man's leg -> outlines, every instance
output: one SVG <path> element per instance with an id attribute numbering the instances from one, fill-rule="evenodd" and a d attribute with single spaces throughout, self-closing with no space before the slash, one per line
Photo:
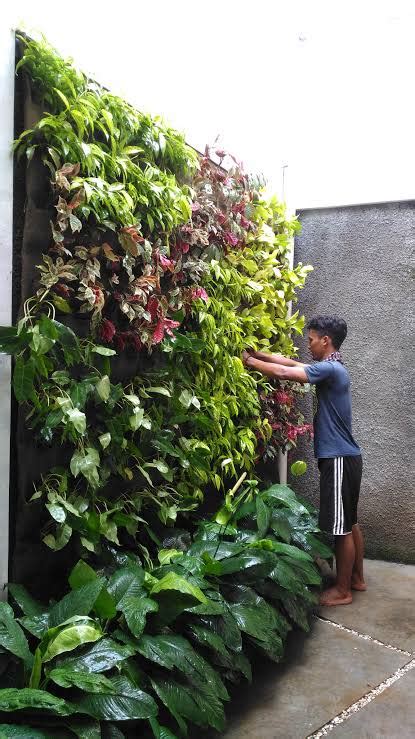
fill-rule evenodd
<path id="1" fill-rule="evenodd" d="M 335 585 L 322 593 L 320 597 L 320 604 L 326 606 L 346 605 L 352 602 L 351 582 L 356 553 L 353 534 L 348 532 L 348 534 L 335 536 L 336 572 L 337 572 Z"/>
<path id="2" fill-rule="evenodd" d="M 363 569 L 364 547 L 364 539 L 359 525 L 355 524 L 352 528 L 352 531 L 355 548 L 355 559 L 353 567 L 351 585 L 353 590 L 365 591 L 367 588 L 364 578 Z"/>

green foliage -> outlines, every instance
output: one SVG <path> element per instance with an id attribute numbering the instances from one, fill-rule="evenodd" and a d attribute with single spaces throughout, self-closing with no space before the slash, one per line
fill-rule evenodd
<path id="1" fill-rule="evenodd" d="M 150 572 L 131 555 L 120 568 L 115 551 L 105 567 L 98 572 L 80 559 L 68 577 L 72 588 L 59 602 L 46 607 L 33 601 L 23 587 L 10 586 L 19 609 L 35 618 L 43 614 L 43 632 L 35 635 L 24 616 L 16 619 L 10 607 L 3 604 L 5 630 L 1 646 L 11 662 L 19 658 L 18 685 L 0 690 L 0 712 L 13 712 L 13 721 L 18 722 L 21 710 L 25 722 L 41 728 L 53 715 L 56 731 L 66 730 L 68 715 L 74 721 L 114 722 L 114 728 L 133 721 L 136 736 L 148 721 L 156 736 L 186 735 L 188 723 L 223 731 L 225 724 L 224 705 L 229 698 L 227 684 L 252 679 L 250 661 L 257 650 L 278 662 L 282 657 L 285 640 L 294 623 L 307 630 L 309 609 L 315 601 L 310 586 L 319 585 L 320 578 L 311 556 L 294 543 L 299 529 L 315 554 L 325 552 L 312 537 L 317 531 L 315 519 L 287 486 L 277 485 L 257 493 L 250 483 L 232 494 L 228 504 L 232 514 L 228 524 L 221 526 L 212 521 L 200 521 L 185 551 L 154 547 Z M 279 534 L 274 522 L 280 515 L 290 516 L 288 542 Z M 161 727 L 156 719 L 160 711 L 169 726 Z M 16 650 L 15 633 L 25 646 Z M 21 626 L 29 633 L 30 650 Z M 27 673 L 27 663 L 34 665 L 31 674 Z M 104 615 L 102 596 L 106 594 Z"/>
<path id="2" fill-rule="evenodd" d="M 140 114 L 129 104 L 106 91 L 95 83 L 91 83 L 68 62 L 59 58 L 48 43 L 23 40 L 26 48 L 18 66 L 27 72 L 37 97 L 41 98 L 48 111 L 33 129 L 23 132 L 15 144 L 17 155 L 25 152 L 30 160 L 36 151 L 50 168 L 56 185 L 62 184 L 62 166 L 67 162 L 77 163 L 83 175 L 72 179 L 69 191 L 78 200 L 74 209 L 84 218 L 94 217 L 97 224 L 130 226 L 141 220 L 149 232 L 156 230 L 169 232 L 177 224 L 187 220 L 190 214 L 189 190 L 186 185 L 179 186 L 171 173 L 188 176 L 197 166 L 197 155 L 185 142 L 182 136 L 165 125 L 161 120 Z M 61 181 L 56 179 L 56 171 L 60 172 Z"/>
<path id="3" fill-rule="evenodd" d="M 16 153 L 44 160 L 51 172 L 50 199 L 57 216 L 51 224 L 52 245 L 39 267 L 38 289 L 16 331 L 2 329 L 0 347 L 16 357 L 13 383 L 16 399 L 28 407 L 27 422 L 40 444 L 72 446 L 71 460 L 67 468 L 53 468 L 38 482 L 32 500 L 43 499 L 51 519 L 43 533 L 44 543 L 54 551 L 64 548 L 74 535 L 89 552 L 99 553 L 104 540 L 118 544 L 120 528 L 135 538 L 147 522 L 147 509 L 153 509 L 164 524 L 173 525 L 179 513 L 196 509 L 206 489 L 224 490 L 226 478 L 237 478 L 242 470 L 252 471 L 255 461 L 276 435 L 260 404 L 275 388 L 244 368 L 239 356 L 248 347 L 294 353 L 291 331 L 301 332 L 303 321 L 296 313 L 287 319 L 287 306 L 304 283 L 309 267 L 291 267 L 288 255 L 299 222 L 287 219 L 284 206 L 256 191 L 254 182 L 236 166 L 225 173 L 206 156 L 198 158 L 177 132 L 136 110 L 86 78 L 67 61 L 60 59 L 46 42 L 25 41 L 20 67 L 27 75 L 36 98 L 46 110 L 33 130 L 23 132 L 15 144 Z M 148 356 L 148 371 L 133 378 L 129 386 L 111 383 L 111 359 L 116 353 L 154 351 L 154 360 Z M 90 340 L 79 340 L 64 324 L 54 320 L 55 312 L 89 317 Z M 287 447 L 287 423 L 276 446 Z"/>
<path id="4" fill-rule="evenodd" d="M 74 531 L 89 551 L 99 548 L 101 538 L 117 543 L 117 527 L 122 526 L 133 535 L 143 518 L 139 515 L 144 502 L 158 503 L 161 518 L 176 517 L 176 496 L 174 488 L 154 488 L 153 473 L 171 481 L 173 472 L 160 454 L 164 439 L 161 430 L 154 429 L 151 434 L 152 422 L 143 405 L 150 402 L 153 392 L 169 392 L 166 388 L 139 387 L 136 394 L 118 384 L 111 384 L 108 374 L 103 374 L 106 355 L 114 354 L 114 350 L 79 339 L 67 327 L 43 314 L 35 323 L 29 316 L 15 330 L 0 329 L 0 347 L 5 351 L 17 351 L 13 385 L 19 385 L 19 399 L 30 406 L 27 422 L 42 443 L 71 444 L 73 449 L 69 469 L 53 468 L 38 486 L 32 500 L 43 497 L 55 528 L 52 534 L 50 524 L 43 540 L 53 550 L 61 549 L 68 543 Z M 137 493 L 121 495 L 109 509 L 105 497 L 100 493 L 114 474 L 124 480 L 126 490 L 133 479 L 137 482 Z M 182 448 L 176 452 L 185 468 L 195 461 L 194 450 Z M 84 368 L 79 376 L 79 366 Z M 189 507 L 195 504 L 189 499 Z"/>
<path id="5" fill-rule="evenodd" d="M 291 332 L 302 333 L 303 318 L 286 313 L 310 267 L 290 265 L 289 252 L 299 222 L 287 219 L 284 206 L 265 196 L 239 166 L 216 167 L 207 154 L 201 158 L 162 120 L 143 115 L 87 78 L 46 44 L 24 39 L 24 54 L 18 66 L 28 78 L 34 100 L 44 108 L 39 122 L 15 141 L 15 154 L 46 165 L 50 173 L 49 205 L 57 212 L 50 225 L 50 247 L 37 268 L 36 295 L 25 304 L 23 317 L 15 328 L 0 328 L 0 350 L 14 356 L 13 390 L 37 445 L 66 449 L 68 462 L 47 471 L 37 483 L 29 505 L 41 500 L 50 516 L 41 536 L 52 552 L 71 544 L 84 553 L 69 575 L 70 590 L 59 601 L 41 605 L 20 585 L 10 585 L 17 618 L 9 605 L 0 610 L 0 645 L 14 682 L 0 691 L 0 713 L 6 735 L 97 738 L 103 735 L 116 738 L 152 732 L 156 739 L 187 735 L 188 724 L 223 731 L 229 684 L 252 678 L 250 661 L 258 650 L 278 662 L 293 623 L 306 630 L 319 576 L 312 558 L 331 554 L 320 541 L 313 512 L 287 486 L 277 485 L 262 491 L 252 471 L 264 445 L 288 449 L 293 443 L 294 397 L 244 369 L 240 353 L 249 348 L 295 354 Z M 224 494 L 213 520 L 195 522 L 194 511 L 212 486 Z M 120 354 L 135 360 L 140 369 L 127 383 L 115 382 Z M 277 434 L 263 403 L 270 397 L 286 411 Z M 83 317 L 83 339 L 65 324 L 76 326 Z M 178 517 L 187 530 L 174 529 Z M 21 735 L 13 729 L 21 720 Z"/>

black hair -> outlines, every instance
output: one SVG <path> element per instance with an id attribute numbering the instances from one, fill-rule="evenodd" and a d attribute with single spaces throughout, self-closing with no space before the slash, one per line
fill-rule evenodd
<path id="1" fill-rule="evenodd" d="M 314 330 L 321 336 L 329 336 L 332 341 L 334 348 L 338 350 L 347 336 L 347 323 L 341 318 L 334 316 L 323 315 L 314 317 L 308 322 L 307 327 L 308 330 Z"/>

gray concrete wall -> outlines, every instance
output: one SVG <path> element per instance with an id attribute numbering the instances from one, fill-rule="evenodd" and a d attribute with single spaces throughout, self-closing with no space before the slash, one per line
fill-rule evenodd
<path id="1" fill-rule="evenodd" d="M 415 356 L 414 294 L 415 200 L 355 206 L 305 210 L 298 213 L 303 229 L 295 244 L 295 262 L 311 263 L 314 267 L 300 296 L 299 308 L 308 318 L 319 313 L 338 313 L 348 322 L 349 334 L 343 346 L 343 354 L 352 378 L 353 416 L 354 434 L 363 451 L 364 466 L 359 515 L 364 528 L 369 556 L 415 563 L 415 413 L 414 374 Z M 293 483 L 298 492 L 318 502 L 318 479 L 309 446 L 303 444 L 295 455 L 310 462 L 306 475 Z M 300 343 L 300 357 L 307 358 L 305 337 Z M 309 397 L 304 405 L 307 418 L 311 420 L 311 403 Z"/>

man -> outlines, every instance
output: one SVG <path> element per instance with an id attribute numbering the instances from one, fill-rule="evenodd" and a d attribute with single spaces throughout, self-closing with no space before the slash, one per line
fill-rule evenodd
<path id="1" fill-rule="evenodd" d="M 323 592 L 320 598 L 321 605 L 329 606 L 344 605 L 352 603 L 352 590 L 366 590 L 363 572 L 363 560 L 364 546 L 362 533 L 357 523 L 357 509 L 362 471 L 362 459 L 360 449 L 352 436 L 351 423 L 351 402 L 349 373 L 343 364 L 339 350 L 347 334 L 347 326 L 344 320 L 335 316 L 317 316 L 307 324 L 309 350 L 316 364 L 305 364 L 283 356 L 259 352 L 243 352 L 244 365 L 271 378 L 316 384 L 318 407 L 314 420 L 314 446 L 320 474 L 320 528 L 335 535 L 336 579 L 334 586 Z"/>

